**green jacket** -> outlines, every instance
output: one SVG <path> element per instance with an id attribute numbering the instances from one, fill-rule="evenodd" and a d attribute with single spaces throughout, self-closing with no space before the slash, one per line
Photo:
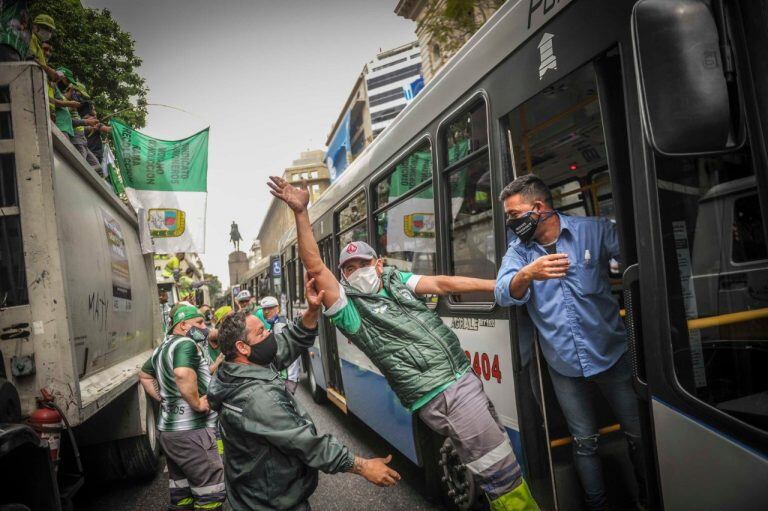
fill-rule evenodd
<path id="1" fill-rule="evenodd" d="M 468 360 L 455 334 L 434 311 L 430 310 L 398 277 L 394 268 L 385 268 L 382 276 L 383 286 L 389 297 L 378 294 L 365 294 L 345 285 L 345 292 L 360 314 L 361 326 L 353 335 L 341 330 L 380 370 L 403 405 L 408 408 L 435 389 L 457 380 L 469 367 Z"/>
<path id="2" fill-rule="evenodd" d="M 297 321 L 275 334 L 278 345 L 278 350 L 273 367 L 224 362 L 216 372 L 208 389 L 208 399 L 212 408 L 219 411 L 219 427 L 224 446 L 224 460 L 228 502 L 234 510 L 283 510 L 292 509 L 306 501 L 316 488 L 318 480 L 318 470 L 330 473 L 349 471 L 354 464 L 354 454 L 331 435 L 318 435 L 311 418 L 303 408 L 286 390 L 276 371 L 290 365 L 303 350 L 312 345 L 317 331 L 307 331 Z"/>

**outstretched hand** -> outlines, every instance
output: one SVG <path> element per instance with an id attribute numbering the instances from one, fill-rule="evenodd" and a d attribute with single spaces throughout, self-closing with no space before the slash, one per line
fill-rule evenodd
<path id="1" fill-rule="evenodd" d="M 379 486 L 391 486 L 401 479 L 400 474 L 386 465 L 392 461 L 392 456 L 390 454 L 385 458 L 380 458 L 364 459 L 359 457 L 355 457 L 355 463 L 352 472 L 360 475 L 370 482 Z"/>
<path id="2" fill-rule="evenodd" d="M 296 188 L 280 177 L 274 176 L 270 176 L 270 181 L 267 183 L 271 190 L 271 194 L 286 203 L 295 213 L 299 213 L 305 211 L 309 203 L 310 195 L 308 190 Z"/>

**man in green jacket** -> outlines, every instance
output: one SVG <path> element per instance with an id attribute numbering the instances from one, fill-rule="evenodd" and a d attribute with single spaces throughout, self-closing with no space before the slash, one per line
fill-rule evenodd
<path id="1" fill-rule="evenodd" d="M 332 323 L 373 362 L 385 377 L 402 404 L 434 431 L 451 439 L 462 461 L 478 481 L 489 499 L 492 511 L 535 510 L 539 509 L 526 485 L 507 434 L 483 388 L 482 383 L 472 371 L 457 337 L 435 312 L 427 307 L 416 295 L 446 295 L 473 292 L 493 292 L 496 281 L 456 276 L 429 276 L 415 275 L 384 267 L 373 248 L 363 242 L 351 242 L 341 249 L 339 264 L 344 284 L 340 284 L 333 273 L 323 262 L 313 234 L 307 210 L 309 192 L 296 188 L 282 178 L 271 177 L 270 187 L 274 196 L 284 201 L 294 211 L 300 258 L 308 272 L 317 282 L 317 288 L 323 292 L 323 303 Z"/>
<path id="2" fill-rule="evenodd" d="M 286 367 L 313 343 L 316 333 L 318 312 L 322 302 L 322 294 L 315 291 L 313 280 L 309 280 L 306 289 L 308 308 L 303 317 L 276 333 L 265 329 L 264 324 L 247 309 L 228 315 L 222 320 L 218 334 L 219 345 L 226 358 L 217 371 L 208 389 L 208 398 L 212 409 L 219 411 L 219 426 L 224 446 L 225 477 L 228 490 L 227 501 L 235 511 L 289 510 L 302 511 L 310 509 L 308 499 L 318 484 L 318 469 L 328 473 L 353 472 L 380 486 L 390 486 L 400 479 L 400 475 L 386 465 L 392 458 L 363 459 L 353 455 L 351 451 L 331 435 L 318 435 L 310 416 L 285 388 L 277 372 Z"/>

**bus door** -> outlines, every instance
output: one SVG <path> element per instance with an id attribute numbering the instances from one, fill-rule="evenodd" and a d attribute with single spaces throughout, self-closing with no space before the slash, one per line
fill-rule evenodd
<path id="1" fill-rule="evenodd" d="M 605 217 L 616 225 L 622 250 L 621 260 L 611 260 L 608 272 L 613 292 L 621 308 L 622 304 L 621 270 L 636 260 L 634 224 L 629 173 L 627 142 L 621 83 L 621 68 L 617 49 L 613 49 L 569 73 L 517 106 L 502 119 L 508 147 L 507 181 L 526 174 L 535 174 L 548 184 L 553 196 L 553 206 L 561 215 Z M 520 362 L 516 380 L 517 397 L 527 472 L 537 498 L 544 509 L 584 510 L 581 485 L 574 464 L 572 439 L 551 382 L 550 369 L 541 349 L 542 342 L 524 306 L 512 311 L 517 320 L 516 336 Z M 596 387 L 592 391 L 600 436 L 598 450 L 610 499 L 618 506 L 630 505 L 638 498 L 638 489 L 624 436 L 610 406 Z M 514 235 L 508 231 L 507 240 Z"/>
<path id="2" fill-rule="evenodd" d="M 638 282 L 632 289 L 631 303 L 642 303 L 642 311 L 632 310 L 633 323 L 643 329 L 633 332 L 637 384 L 647 389 L 652 415 L 653 437 L 663 506 L 667 509 L 765 509 L 768 498 L 768 286 L 768 159 L 765 128 L 768 124 L 768 75 L 762 51 L 768 43 L 768 13 L 757 3 L 725 2 L 734 68 L 730 81 L 718 66 L 719 79 L 737 93 L 729 96 L 710 86 L 706 101 L 729 107 L 732 135 L 728 146 L 689 148 L 697 140 L 712 140 L 709 127 L 723 124 L 703 121 L 688 127 L 678 111 L 664 123 L 688 146 L 684 152 L 660 137 L 646 136 L 638 178 L 647 180 L 647 195 L 638 193 L 636 203 L 647 220 L 640 235 L 647 240 L 639 254 L 639 268 L 630 279 Z M 690 85 L 681 80 L 670 82 L 643 72 L 643 86 L 649 95 L 667 90 L 680 100 L 693 101 L 692 91 L 712 83 L 709 74 L 701 73 Z M 673 59 L 680 58 L 663 45 L 657 50 Z M 693 27 L 698 21 L 689 11 L 685 27 Z M 644 37 L 646 26 L 640 23 L 636 33 Z M 664 37 L 684 37 L 668 31 Z M 652 20 L 658 20 L 658 5 Z"/>
<path id="3" fill-rule="evenodd" d="M 339 353 L 336 329 L 324 314 L 319 324 L 320 328 L 320 346 L 326 385 L 329 399 L 337 406 L 346 412 L 346 403 L 341 373 L 341 364 Z M 328 268 L 334 268 L 334 246 L 332 236 L 328 236 L 318 243 L 322 259 Z"/>

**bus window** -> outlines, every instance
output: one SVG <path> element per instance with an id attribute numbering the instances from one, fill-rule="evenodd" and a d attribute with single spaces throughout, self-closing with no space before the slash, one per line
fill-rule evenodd
<path id="1" fill-rule="evenodd" d="M 751 195 L 739 198 L 734 201 L 731 257 L 732 263 L 749 263 L 768 259 L 768 253 L 766 249 L 765 231 L 761 228 L 762 224 L 760 217 L 760 204 L 756 193 Z"/>
<path id="2" fill-rule="evenodd" d="M 564 183 L 550 187 L 553 200 L 553 208 L 574 216 L 586 216 L 587 214 L 582 187 L 578 179 L 573 179 Z"/>
<path id="3" fill-rule="evenodd" d="M 9 307 L 28 304 L 26 276 L 17 189 L 14 154 L 0 155 L 0 206 L 2 210 L 0 217 L 0 307 Z"/>
<path id="4" fill-rule="evenodd" d="M 472 153 L 485 147 L 488 139 L 487 132 L 487 119 L 485 106 L 485 102 L 479 102 L 466 112 L 458 116 L 448 127 L 446 131 L 445 141 L 445 145 L 447 153 L 447 165 L 452 165 Z"/>
<path id="5" fill-rule="evenodd" d="M 338 239 L 338 245 L 340 248 L 353 241 L 367 241 L 367 226 L 365 221 L 367 212 L 365 192 L 361 191 L 341 210 L 337 213 Z"/>
<path id="6" fill-rule="evenodd" d="M 677 381 L 692 397 L 753 426 L 768 430 L 768 413 L 765 402 L 768 391 L 768 297 L 768 253 L 761 214 L 768 206 L 758 193 L 749 148 L 738 152 L 711 157 L 690 159 L 656 157 L 657 185 L 662 228 L 674 368 Z"/>
<path id="7" fill-rule="evenodd" d="M 444 139 L 447 151 L 449 166 L 445 169 L 448 199 L 450 236 L 449 274 L 488 279 L 495 279 L 496 271 L 492 210 L 494 201 L 491 191 L 491 178 L 488 151 L 485 103 L 481 101 L 461 115 L 445 129 Z M 493 293 L 466 293 L 452 297 L 459 302 L 493 302 Z"/>
<path id="8" fill-rule="evenodd" d="M 391 173 L 375 185 L 375 203 L 378 209 L 374 216 L 376 228 L 376 249 L 381 257 L 385 257 L 387 265 L 395 266 L 402 271 L 431 275 L 435 274 L 435 255 L 436 249 L 434 199 L 431 184 L 432 168 L 431 145 L 427 142 L 411 153 L 395 166 Z"/>

